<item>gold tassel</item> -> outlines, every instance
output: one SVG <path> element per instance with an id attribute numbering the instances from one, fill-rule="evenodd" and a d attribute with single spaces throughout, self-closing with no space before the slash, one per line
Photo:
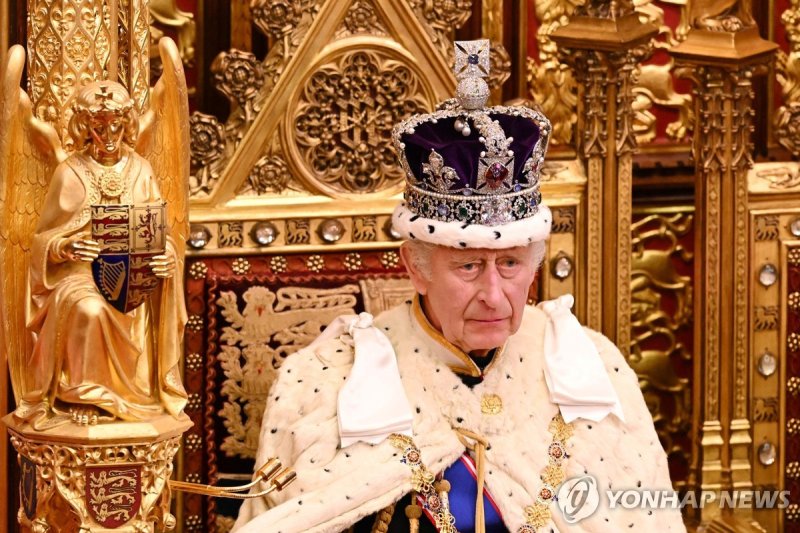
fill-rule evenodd
<path id="1" fill-rule="evenodd" d="M 409 520 L 409 533 L 419 533 L 419 520 L 422 514 L 422 510 L 417 501 L 417 495 L 416 491 L 411 491 L 411 503 L 405 507 L 405 512 L 406 516 Z"/>

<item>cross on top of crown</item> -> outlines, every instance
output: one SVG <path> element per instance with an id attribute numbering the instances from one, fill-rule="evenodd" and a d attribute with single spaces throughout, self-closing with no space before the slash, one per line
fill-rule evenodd
<path id="1" fill-rule="evenodd" d="M 455 41 L 455 64 L 454 71 L 455 75 L 458 80 L 475 77 L 484 78 L 489 77 L 490 67 L 490 42 L 487 38 L 482 40 L 466 41 Z"/>

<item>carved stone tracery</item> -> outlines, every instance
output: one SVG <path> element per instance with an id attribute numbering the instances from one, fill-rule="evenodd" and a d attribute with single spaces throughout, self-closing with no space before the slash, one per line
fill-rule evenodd
<path id="1" fill-rule="evenodd" d="M 389 54 L 374 50 L 341 53 L 330 58 L 312 73 L 298 100 L 291 128 L 293 137 L 287 144 L 292 146 L 296 144 L 306 171 L 316 185 L 329 194 L 371 192 L 399 185 L 404 178 L 391 145 L 391 129 L 403 118 L 413 113 L 423 112 L 426 108 L 421 75 Z"/>

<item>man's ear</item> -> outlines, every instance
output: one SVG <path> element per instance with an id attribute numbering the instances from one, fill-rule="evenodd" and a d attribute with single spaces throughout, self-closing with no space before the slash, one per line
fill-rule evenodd
<path id="1" fill-rule="evenodd" d="M 399 250 L 402 259 L 410 278 L 412 284 L 417 292 L 421 295 L 425 296 L 427 292 L 429 281 L 418 269 L 413 260 L 413 255 L 408 245 L 404 241 Z"/>

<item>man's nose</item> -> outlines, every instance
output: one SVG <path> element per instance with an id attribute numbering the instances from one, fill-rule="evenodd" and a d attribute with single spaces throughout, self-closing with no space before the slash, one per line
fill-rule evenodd
<path id="1" fill-rule="evenodd" d="M 502 299 L 501 277 L 495 264 L 490 262 L 477 281 L 480 285 L 478 295 L 481 301 L 490 307 L 495 308 L 499 305 Z"/>

